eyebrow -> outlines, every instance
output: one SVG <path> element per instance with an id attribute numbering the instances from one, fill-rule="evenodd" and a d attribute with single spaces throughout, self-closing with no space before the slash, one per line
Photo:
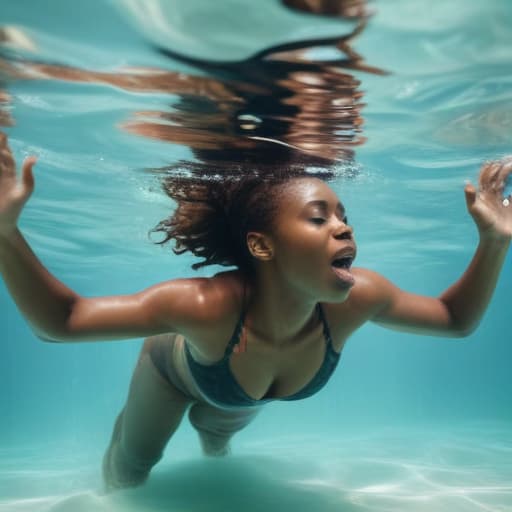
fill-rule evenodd
<path id="1" fill-rule="evenodd" d="M 329 204 L 327 201 L 323 200 L 313 200 L 306 203 L 305 207 L 312 206 L 318 206 L 327 211 Z M 343 205 L 342 205 L 339 201 L 336 206 L 336 210 L 339 210 L 342 215 L 345 215 L 346 211 Z"/>

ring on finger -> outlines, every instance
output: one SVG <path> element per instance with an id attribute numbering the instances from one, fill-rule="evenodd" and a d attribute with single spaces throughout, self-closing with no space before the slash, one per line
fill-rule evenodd
<path id="1" fill-rule="evenodd" d="M 506 199 L 503 199 L 502 203 L 504 207 L 508 207 L 510 204 L 510 202 L 508 198 L 504 198 Z"/>

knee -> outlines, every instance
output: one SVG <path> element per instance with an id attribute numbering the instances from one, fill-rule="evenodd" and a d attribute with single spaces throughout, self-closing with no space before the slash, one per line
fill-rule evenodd
<path id="1" fill-rule="evenodd" d="M 145 483 L 153 466 L 160 459 L 148 460 L 144 460 L 127 451 L 119 441 L 112 443 L 104 456 L 102 467 L 103 479 L 106 486 L 107 490 L 112 490 L 138 486 Z"/>
<path id="2" fill-rule="evenodd" d="M 142 449 L 137 450 L 135 447 L 129 446 L 124 442 L 120 442 L 118 448 L 119 457 L 125 465 L 137 471 L 144 472 L 149 472 L 153 466 L 157 464 L 161 459 L 163 455 L 163 450 L 149 452 Z"/>

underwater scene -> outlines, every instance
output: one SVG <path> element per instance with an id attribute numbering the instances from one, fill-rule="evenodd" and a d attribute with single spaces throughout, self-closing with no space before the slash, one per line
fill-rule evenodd
<path id="1" fill-rule="evenodd" d="M 373 270 L 408 292 L 437 298 L 465 273 L 480 240 L 466 203 L 464 189 L 469 182 L 477 186 L 481 165 L 512 154 L 512 4 L 507 0 L 474 1 L 364 0 L 92 0 L 88 2 L 2 0 L 0 7 L 0 131 L 5 133 L 19 171 L 25 156 L 36 155 L 35 188 L 20 217 L 19 228 L 37 257 L 54 276 L 80 296 L 93 297 L 133 294 L 163 281 L 212 276 L 227 269 L 221 264 L 191 269 L 198 259 L 189 252 L 177 254 L 151 231 L 177 206 L 164 190 L 173 179 L 226 181 L 246 176 L 273 176 L 283 172 L 326 180 L 344 205 L 358 247 L 354 266 Z M 108 492 L 102 478 L 102 462 L 145 338 L 64 344 L 42 339 L 24 318 L 5 279 L 0 279 L 0 512 L 160 512 L 274 511 L 317 512 L 512 512 L 512 354 L 511 315 L 512 255 L 508 251 L 491 300 L 477 328 L 466 337 L 419 335 L 369 321 L 349 337 L 334 374 L 322 390 L 305 400 L 269 402 L 231 441 L 231 453 L 225 457 L 204 457 L 196 431 L 185 416 L 144 485 Z M 477 276 L 482 284 L 495 278 L 490 274 Z"/>

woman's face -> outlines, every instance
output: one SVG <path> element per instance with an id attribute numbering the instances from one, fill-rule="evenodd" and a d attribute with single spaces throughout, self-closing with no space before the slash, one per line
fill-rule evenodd
<path id="1" fill-rule="evenodd" d="M 354 284 L 354 278 L 350 271 L 351 264 L 356 255 L 356 249 L 352 229 L 348 224 L 345 209 L 332 189 L 321 180 L 314 178 L 302 178 L 293 180 L 284 185 L 279 197 L 279 204 L 272 234 L 274 249 L 274 261 L 280 273 L 289 284 L 297 288 L 300 293 L 311 295 L 313 300 L 339 302 L 345 300 Z"/>

